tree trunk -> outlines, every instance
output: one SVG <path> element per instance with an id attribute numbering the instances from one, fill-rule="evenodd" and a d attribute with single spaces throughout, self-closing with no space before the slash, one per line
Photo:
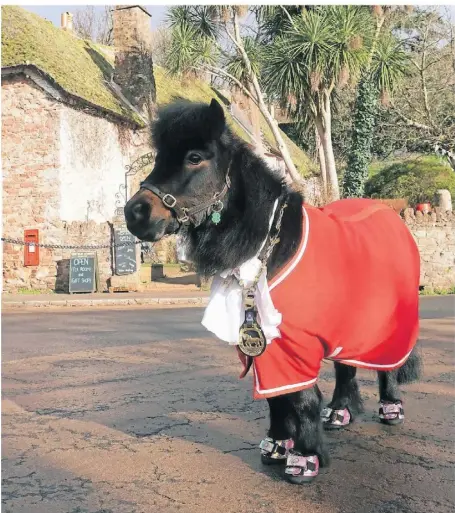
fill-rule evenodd
<path id="1" fill-rule="evenodd" d="M 271 130 L 276 142 L 279 151 L 284 161 L 289 174 L 296 183 L 302 183 L 303 179 L 299 174 L 292 160 L 292 158 L 276 121 L 271 115 L 266 106 L 263 99 L 259 84 L 255 76 L 254 77 L 253 84 L 256 90 L 258 98 L 259 109 Z"/>
<path id="2" fill-rule="evenodd" d="M 228 31 L 226 31 L 235 44 L 246 67 L 252 87 L 256 95 L 260 112 L 264 117 L 268 125 L 271 130 L 277 145 L 279 151 L 285 163 L 287 169 L 293 180 L 297 183 L 302 183 L 303 181 L 294 164 L 292 158 L 276 121 L 270 113 L 264 101 L 263 94 L 257 78 L 252 68 L 250 60 L 244 48 L 240 33 L 237 15 L 235 10 L 233 14 L 234 36 Z"/>
<path id="3" fill-rule="evenodd" d="M 384 23 L 385 19 L 385 14 L 382 14 L 377 18 L 376 23 L 376 28 L 368 58 L 366 65 L 366 71 L 369 72 L 373 58 L 374 54 L 376 51 L 378 42 L 382 27 Z"/>
<path id="4" fill-rule="evenodd" d="M 331 114 L 330 99 L 327 93 L 324 95 L 322 111 L 316 120 L 316 126 L 317 126 L 325 159 L 325 163 L 328 180 L 328 194 L 330 201 L 334 201 L 340 199 L 338 179 L 334 154 L 333 149 L 331 131 Z"/>
<path id="5" fill-rule="evenodd" d="M 249 107 L 252 129 L 256 142 L 256 146 L 255 150 L 258 155 L 263 157 L 265 153 L 265 148 L 262 140 L 262 136 L 260 123 L 260 119 L 261 115 L 256 102 L 252 99 L 246 96 L 246 101 Z M 251 84 L 248 84 L 247 87 L 252 96 L 256 97 L 253 89 Z"/>
<path id="6" fill-rule="evenodd" d="M 327 196 L 327 173 L 325 161 L 324 151 L 321 142 L 317 127 L 315 125 L 315 138 L 321 175 L 323 195 L 325 199 Z"/>

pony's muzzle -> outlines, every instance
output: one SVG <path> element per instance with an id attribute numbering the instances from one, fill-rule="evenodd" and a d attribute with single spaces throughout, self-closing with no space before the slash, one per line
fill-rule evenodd
<path id="1" fill-rule="evenodd" d="M 169 225 L 173 225 L 172 220 L 172 216 L 168 210 L 162 206 L 161 201 L 155 202 L 153 196 L 147 191 L 140 191 L 129 200 L 123 209 L 128 230 L 139 239 L 152 242 L 158 241 L 167 233 L 171 233 L 175 230 Z"/>

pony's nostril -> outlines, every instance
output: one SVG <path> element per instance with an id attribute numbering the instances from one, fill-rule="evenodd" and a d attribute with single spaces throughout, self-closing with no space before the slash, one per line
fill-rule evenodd
<path id="1" fill-rule="evenodd" d="M 132 206 L 131 211 L 133 218 L 135 222 L 140 222 L 144 220 L 146 216 L 147 212 L 147 205 L 141 202 L 139 202 Z"/>

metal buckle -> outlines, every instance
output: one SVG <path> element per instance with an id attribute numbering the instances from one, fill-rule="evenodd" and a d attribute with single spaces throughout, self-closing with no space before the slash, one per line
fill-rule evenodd
<path id="1" fill-rule="evenodd" d="M 162 199 L 163 204 L 167 207 L 169 208 L 173 208 L 176 205 L 177 201 L 175 197 L 170 194 L 165 194 Z M 168 202 L 167 198 L 170 198 L 172 202 L 172 203 Z"/>
<path id="2" fill-rule="evenodd" d="M 177 221 L 181 223 L 187 223 L 185 222 L 189 221 L 189 217 L 185 211 L 184 212 L 184 216 L 182 217 L 177 217 Z"/>
<path id="3" fill-rule="evenodd" d="M 212 206 L 212 212 L 219 213 L 223 210 L 224 206 L 222 202 L 219 200 L 217 200 Z"/>

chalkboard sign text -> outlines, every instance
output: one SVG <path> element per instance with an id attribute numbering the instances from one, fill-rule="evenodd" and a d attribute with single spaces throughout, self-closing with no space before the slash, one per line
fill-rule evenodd
<path id="1" fill-rule="evenodd" d="M 96 263 L 96 255 L 72 255 L 70 259 L 69 288 L 69 293 L 80 292 L 94 292 L 96 289 Z"/>
<path id="2" fill-rule="evenodd" d="M 137 268 L 136 251 L 135 238 L 128 230 L 125 225 L 119 225 L 114 228 L 115 254 L 115 273 L 118 275 L 127 275 L 136 272 Z M 121 244 L 125 242 L 125 246 Z"/>

